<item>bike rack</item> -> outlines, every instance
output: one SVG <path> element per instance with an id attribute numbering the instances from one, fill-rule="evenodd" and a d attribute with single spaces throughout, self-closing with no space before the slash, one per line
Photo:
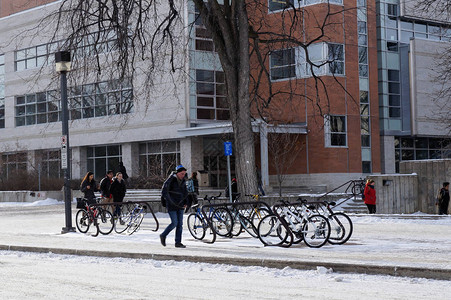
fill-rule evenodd
<path id="1" fill-rule="evenodd" d="M 336 206 L 340 205 L 353 197 L 355 198 L 358 194 L 354 192 L 352 192 L 352 188 L 357 186 L 365 182 L 365 180 L 363 179 L 361 179 L 357 180 L 350 180 L 339 186 L 333 189 L 318 197 L 318 199 L 320 199 L 341 188 L 344 186 L 348 185 L 348 186 L 345 190 L 346 195 L 350 187 L 351 188 L 352 195 L 348 197 L 339 203 L 336 204 L 335 206 Z"/>
<path id="2" fill-rule="evenodd" d="M 115 207 L 119 205 L 121 206 L 121 211 L 123 211 L 122 207 L 126 207 L 127 210 L 131 210 L 133 209 L 135 204 L 139 204 L 143 206 L 143 209 L 146 215 L 149 211 L 151 213 L 153 217 L 156 224 L 156 228 L 151 230 L 155 232 L 158 231 L 159 227 L 159 223 L 157 218 L 151 207 L 151 202 L 147 201 L 128 201 L 126 202 L 116 202 L 102 203 L 98 203 L 90 205 L 90 206 L 95 207 L 107 207 L 114 211 Z"/>
<path id="3" fill-rule="evenodd" d="M 202 206 L 201 209 L 202 214 L 208 225 L 212 235 L 214 235 L 210 241 L 205 242 L 213 244 L 216 240 L 216 233 L 213 229 L 213 225 L 211 220 L 208 216 L 208 213 L 211 208 L 223 207 L 230 211 L 229 207 L 237 208 L 239 211 L 243 210 L 242 206 L 246 210 L 252 211 L 256 207 L 263 207 L 267 209 L 272 214 L 272 210 L 266 202 L 260 201 L 253 201 L 249 202 L 234 202 L 232 203 L 228 202 L 212 204 L 207 204 Z"/>

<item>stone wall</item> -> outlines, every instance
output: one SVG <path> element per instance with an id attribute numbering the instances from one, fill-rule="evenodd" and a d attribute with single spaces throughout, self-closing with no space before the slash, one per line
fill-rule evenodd
<path id="1" fill-rule="evenodd" d="M 417 195 L 418 185 L 418 179 L 416 174 L 388 174 L 384 175 L 377 175 L 367 176 L 375 181 L 376 197 L 376 212 L 384 214 L 394 214 L 413 213 L 419 211 L 420 207 Z"/>
<path id="2" fill-rule="evenodd" d="M 437 213 L 437 207 L 435 204 L 437 191 L 442 187 L 442 182 L 451 181 L 451 159 L 439 159 L 437 160 L 428 160 L 406 161 L 400 162 L 400 173 L 416 173 L 418 177 L 418 200 L 419 206 L 418 210 L 425 213 L 433 214 Z"/>

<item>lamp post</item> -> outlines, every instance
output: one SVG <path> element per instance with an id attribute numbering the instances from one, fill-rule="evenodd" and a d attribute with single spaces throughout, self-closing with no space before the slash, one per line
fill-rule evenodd
<path id="1" fill-rule="evenodd" d="M 64 190 L 65 212 L 65 227 L 62 228 L 62 233 L 74 232 L 75 228 L 72 226 L 71 203 L 71 194 L 70 185 L 71 171 L 69 145 L 68 111 L 67 83 L 67 73 L 71 68 L 71 59 L 69 51 L 60 51 L 55 53 L 55 58 L 56 70 L 60 75 L 61 99 L 62 123 L 61 150 L 61 168 L 64 169 Z"/>

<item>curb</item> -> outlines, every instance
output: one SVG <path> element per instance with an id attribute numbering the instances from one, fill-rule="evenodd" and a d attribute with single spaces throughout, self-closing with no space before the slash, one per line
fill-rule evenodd
<path id="1" fill-rule="evenodd" d="M 139 253 L 103 251 L 91 250 L 83 250 L 60 248 L 53 248 L 26 246 L 0 245 L 0 250 L 42 253 L 49 253 L 68 255 L 93 256 L 104 257 L 115 257 L 139 259 L 168 260 L 193 262 L 195 263 L 228 264 L 242 266 L 256 266 L 282 269 L 286 267 L 303 270 L 314 270 L 319 266 L 330 268 L 335 272 L 344 273 L 353 273 L 373 275 L 386 275 L 404 277 L 413 277 L 443 280 L 451 280 L 451 269 L 438 269 L 396 266 L 386 266 L 338 263 L 322 262 L 281 260 L 246 258 L 235 258 L 204 256 L 164 255 L 166 254 Z"/>

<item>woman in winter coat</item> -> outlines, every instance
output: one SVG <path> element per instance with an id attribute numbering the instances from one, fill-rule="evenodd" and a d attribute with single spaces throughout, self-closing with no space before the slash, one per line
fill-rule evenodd
<path id="1" fill-rule="evenodd" d="M 94 193 L 98 191 L 96 182 L 95 182 L 94 178 L 94 174 L 91 172 L 87 172 L 82 181 L 80 186 L 80 190 L 84 193 L 84 198 L 88 200 L 88 204 L 92 204 L 96 203 L 95 198 L 96 198 Z"/>
<path id="2" fill-rule="evenodd" d="M 123 202 L 126 192 L 126 188 L 125 181 L 124 181 L 122 173 L 118 172 L 112 182 L 110 188 L 110 192 L 113 198 L 113 202 Z M 116 216 L 120 216 L 120 206 L 116 204 L 116 207 L 114 215 Z"/>
<path id="3" fill-rule="evenodd" d="M 374 180 L 368 179 L 364 190 L 364 202 L 367 206 L 369 211 L 369 214 L 375 214 L 376 212 L 376 192 L 374 186 Z"/>

